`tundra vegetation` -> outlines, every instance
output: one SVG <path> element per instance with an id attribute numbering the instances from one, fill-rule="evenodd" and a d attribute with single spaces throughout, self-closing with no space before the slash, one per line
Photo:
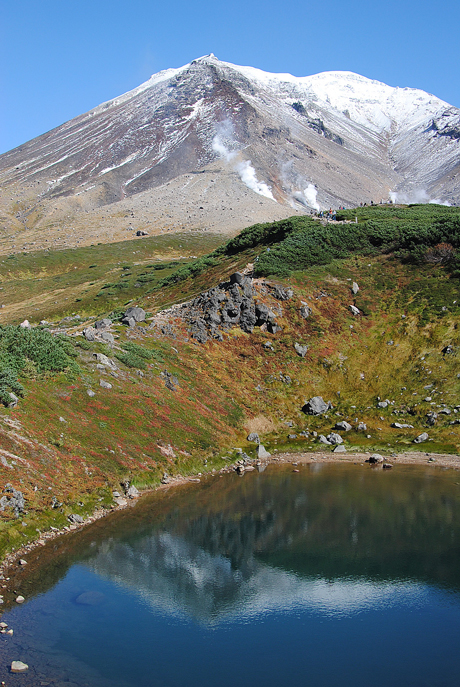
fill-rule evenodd
<path id="1" fill-rule="evenodd" d="M 245 439 L 254 431 L 269 451 L 328 451 L 315 435 L 330 435 L 337 422 L 347 422 L 352 429 L 341 432 L 347 451 L 364 450 L 387 454 L 420 449 L 413 439 L 425 432 L 424 452 L 458 453 L 460 406 L 459 351 L 460 297 L 460 209 L 426 205 L 422 206 L 374 206 L 341 211 L 333 224 L 302 216 L 250 227 L 222 245 L 220 237 L 187 234 L 63 251 L 10 255 L 0 262 L 1 325 L 0 330 L 0 452 L 2 483 L 24 494 L 25 508 L 3 507 L 0 521 L 0 553 L 16 548 L 37 537 L 37 531 L 67 525 L 70 513 L 84 516 L 113 503 L 112 493 L 126 479 L 140 489 L 157 485 L 165 473 L 173 477 L 217 469 L 236 460 L 238 447 L 254 459 L 257 445 Z M 234 326 L 223 332 L 222 342 L 210 339 L 202 345 L 191 337 L 178 309 L 160 316 L 160 312 L 217 285 L 250 265 L 254 275 L 255 299 L 275 310 L 279 329 L 274 335 L 258 326 L 249 334 Z M 88 339 L 82 332 L 102 318 L 112 319 L 111 337 Z M 301 409 L 312 396 L 322 396 L 333 408 L 318 416 L 306 415 Z M 145 321 L 130 328 L 121 323 L 124 311 L 131 305 L 140 305 L 147 313 Z M 277 301 L 269 288 L 275 283 L 291 289 L 293 296 Z M 27 318 L 32 328 L 19 324 Z"/>

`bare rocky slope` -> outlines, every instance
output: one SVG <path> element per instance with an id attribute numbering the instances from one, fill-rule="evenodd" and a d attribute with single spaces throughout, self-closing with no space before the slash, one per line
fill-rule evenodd
<path id="1" fill-rule="evenodd" d="M 420 90 L 393 88 L 348 72 L 331 72 L 300 78 L 285 74 L 269 74 L 256 69 L 228 64 L 210 54 L 178 69 L 162 71 L 137 88 L 78 117 L 0 157 L 0 250 L 8 252 L 109 242 L 131 237 L 137 230 L 153 234 L 168 231 L 198 230 L 233 234 L 254 222 L 274 220 L 320 208 L 357 205 L 381 200 L 460 202 L 460 110 Z"/>

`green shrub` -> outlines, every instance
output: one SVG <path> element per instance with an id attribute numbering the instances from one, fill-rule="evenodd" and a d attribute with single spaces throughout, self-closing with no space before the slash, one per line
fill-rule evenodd
<path id="1" fill-rule="evenodd" d="M 24 370 L 36 369 L 38 374 L 46 372 L 58 372 L 70 369 L 78 369 L 74 360 L 77 354 L 71 341 L 64 336 L 53 337 L 50 332 L 39 328 L 29 329 L 18 326 L 6 325 L 8 326 L 0 326 L 0 401 L 5 404 L 9 403 L 9 390 L 22 395 L 23 389 L 17 378 Z"/>

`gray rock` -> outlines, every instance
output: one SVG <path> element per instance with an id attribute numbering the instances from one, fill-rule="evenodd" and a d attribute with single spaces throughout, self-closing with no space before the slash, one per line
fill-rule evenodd
<path id="1" fill-rule="evenodd" d="M 276 316 L 274 312 L 265 304 L 262 303 L 255 306 L 255 311 L 257 318 L 257 326 L 261 326 L 263 324 L 268 322 L 273 323 L 276 321 Z"/>
<path id="2" fill-rule="evenodd" d="M 442 408 L 437 412 L 440 414 L 450 415 L 452 411 L 448 408 L 444 407 L 446 408 Z"/>
<path id="3" fill-rule="evenodd" d="M 26 329 L 30 329 L 32 328 L 28 320 L 26 318 L 19 326 L 22 328 Z"/>
<path id="4" fill-rule="evenodd" d="M 304 304 L 300 309 L 300 311 L 299 311 L 302 318 L 306 319 L 312 314 L 312 310 L 308 305 Z"/>
<path id="5" fill-rule="evenodd" d="M 257 458 L 260 459 L 267 459 L 271 457 L 271 454 L 267 451 L 263 445 L 259 443 L 258 447 L 257 448 Z"/>
<path id="6" fill-rule="evenodd" d="M 354 295 L 356 295 L 358 293 L 359 289 L 358 283 L 354 282 L 352 284 L 351 290 Z"/>
<path id="7" fill-rule="evenodd" d="M 131 499 L 139 498 L 140 494 L 138 490 L 134 485 L 130 485 L 126 492 L 126 496 Z"/>
<path id="8" fill-rule="evenodd" d="M 19 399 L 13 392 L 9 392 L 10 403 L 9 401 L 8 406 L 10 408 L 14 408 L 18 405 Z"/>
<path id="9" fill-rule="evenodd" d="M 332 444 L 338 445 L 343 443 L 343 439 L 342 438 L 339 434 L 335 433 L 331 433 L 327 436 L 327 440 Z"/>
<path id="10" fill-rule="evenodd" d="M 255 432 L 251 433 L 247 436 L 247 441 L 251 442 L 260 443 L 260 439 L 258 433 L 253 433 Z"/>
<path id="11" fill-rule="evenodd" d="M 296 342 L 294 345 L 294 347 L 297 353 L 300 357 L 304 358 L 307 353 L 309 348 L 307 345 L 303 345 Z"/>
<path id="12" fill-rule="evenodd" d="M 336 423 L 334 428 L 337 429 L 349 432 L 352 428 L 352 425 L 345 421 L 340 421 Z"/>
<path id="13" fill-rule="evenodd" d="M 113 334 L 109 333 L 111 332 L 103 331 L 101 334 L 101 339 L 107 343 L 110 344 L 114 343 L 115 340 Z"/>
<path id="14" fill-rule="evenodd" d="M 166 370 L 165 370 L 159 374 L 165 379 L 165 387 L 172 391 L 176 391 L 178 387 L 180 387 L 179 381 L 178 378 Z"/>
<path id="15" fill-rule="evenodd" d="M 73 524 L 81 524 L 85 521 L 84 520 L 80 515 L 76 514 L 71 514 L 68 516 L 68 520 Z"/>
<path id="16" fill-rule="evenodd" d="M 242 285 L 242 286 L 248 283 L 252 283 L 250 279 L 239 272 L 236 272 L 231 275 L 230 274 L 229 280 L 232 285 L 235 284 Z"/>
<path id="17" fill-rule="evenodd" d="M 386 401 L 380 401 L 377 403 L 377 407 L 382 408 L 387 408 L 388 406 L 388 402 Z"/>
<path id="18" fill-rule="evenodd" d="M 310 415 L 320 415 L 326 413 L 332 406 L 330 402 L 326 403 L 321 396 L 317 396 L 311 398 L 302 408 L 303 412 Z"/>
<path id="19" fill-rule="evenodd" d="M 403 423 L 393 422 L 391 425 L 392 428 L 397 428 L 399 429 L 408 428 L 412 429 L 414 427 L 410 424 L 407 424 Z"/>
<path id="20" fill-rule="evenodd" d="M 86 339 L 86 340 L 91 342 L 95 341 L 96 335 L 96 329 L 94 329 L 91 325 L 83 330 L 83 334 Z"/>
<path id="21" fill-rule="evenodd" d="M 355 306 L 351 304 L 349 307 L 353 315 L 358 315 L 360 314 L 360 310 Z"/>
<path id="22" fill-rule="evenodd" d="M 23 495 L 21 491 L 16 490 L 10 483 L 6 483 L 4 490 L 4 495 L 0 499 L 0 511 L 4 511 L 6 507 L 7 508 L 11 508 L 15 516 L 18 517 L 25 509 L 25 500 Z"/>
<path id="23" fill-rule="evenodd" d="M 98 362 L 99 363 L 115 371 L 118 369 L 117 365 L 114 360 L 101 353 L 95 353 L 94 356 Z"/>
<path id="24" fill-rule="evenodd" d="M 365 431 L 367 430 L 367 426 L 366 423 L 362 422 L 359 422 L 357 426 L 357 430 L 360 431 Z"/>
<path id="25" fill-rule="evenodd" d="M 418 444 L 426 441 L 429 439 L 429 435 L 425 432 L 423 432 L 414 439 L 413 442 Z"/>
<path id="26" fill-rule="evenodd" d="M 87 389 L 87 394 L 89 397 L 93 397 L 95 396 L 95 392 L 90 389 Z"/>
<path id="27" fill-rule="evenodd" d="M 112 325 L 112 321 L 108 318 L 102 318 L 104 319 L 95 322 L 94 326 L 96 330 L 103 330 L 108 328 Z"/>
<path id="28" fill-rule="evenodd" d="M 112 389 L 112 384 L 102 379 L 100 381 L 100 386 L 103 388 L 108 389 Z"/>
<path id="29" fill-rule="evenodd" d="M 330 441 L 323 435 L 320 435 L 318 438 L 318 442 L 328 446 L 332 445 Z"/>
<path id="30" fill-rule="evenodd" d="M 430 411 L 426 414 L 427 424 L 430 426 L 434 426 L 438 418 L 438 414 L 434 411 Z"/>
<path id="31" fill-rule="evenodd" d="M 272 293 L 275 298 L 282 301 L 288 300 L 292 298 L 294 294 L 294 292 L 292 288 L 281 286 L 283 285 L 274 285 L 272 288 Z"/>
<path id="32" fill-rule="evenodd" d="M 342 444 L 337 444 L 333 450 L 334 453 L 346 453 L 346 449 L 344 445 Z"/>
<path id="33" fill-rule="evenodd" d="M 384 459 L 380 454 L 374 453 L 369 457 L 368 461 L 370 464 L 374 464 L 383 463 Z"/>
<path id="34" fill-rule="evenodd" d="M 129 307 L 125 312 L 121 322 L 124 324 L 128 324 L 128 326 L 135 326 L 130 322 L 134 321 L 134 324 L 145 320 L 146 314 L 142 308 L 138 307 Z"/>

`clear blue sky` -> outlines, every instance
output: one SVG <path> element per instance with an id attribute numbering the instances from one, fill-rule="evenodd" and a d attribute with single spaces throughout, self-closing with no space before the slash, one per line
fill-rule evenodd
<path id="1" fill-rule="evenodd" d="M 441 5 L 425 0 L 407 0 L 372 3 L 361 0 L 338 0 L 275 2 L 271 0 L 233 0 L 223 3 L 218 0 L 173 0 L 169 3 L 143 0 L 8 0 L 3 0 L 0 18 L 0 152 L 4 152 L 140 84 L 161 69 L 181 66 L 202 55 L 212 52 L 221 60 L 274 72 L 289 72 L 299 77 L 329 70 L 348 70 L 396 86 L 421 88 L 460 108 L 460 81 L 458 69 L 460 52 L 460 0 L 445 0 Z"/>

